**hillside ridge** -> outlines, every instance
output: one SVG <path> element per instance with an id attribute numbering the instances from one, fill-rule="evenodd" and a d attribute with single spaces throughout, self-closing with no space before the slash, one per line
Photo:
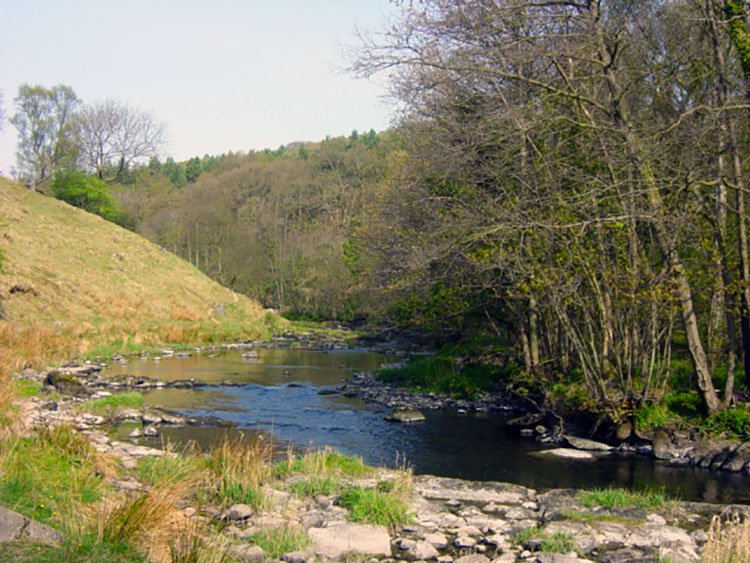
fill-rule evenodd
<path id="1" fill-rule="evenodd" d="M 31 191 L 16 182 L 0 177 L 0 326 L 0 341 L 5 341 L 21 332 L 32 332 L 53 349 L 58 348 L 51 340 L 66 341 L 76 355 L 86 353 L 98 346 L 114 344 L 121 347 L 178 342 L 262 337 L 283 322 L 274 312 L 265 309 L 257 302 L 219 285 L 190 264 L 138 235 L 96 216 L 57 200 Z"/>

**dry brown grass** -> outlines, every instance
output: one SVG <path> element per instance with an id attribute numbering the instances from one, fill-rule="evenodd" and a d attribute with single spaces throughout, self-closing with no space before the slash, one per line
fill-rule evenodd
<path id="1" fill-rule="evenodd" d="M 270 480 L 271 476 L 271 468 L 270 464 L 273 454 L 273 445 L 259 438 L 248 442 L 244 437 L 236 438 L 225 437 L 223 441 L 214 446 L 206 457 L 206 466 L 211 475 L 210 483 L 214 494 L 221 503 L 228 504 L 239 502 L 259 505 L 265 503 L 261 490 L 261 485 Z"/>
<path id="2" fill-rule="evenodd" d="M 130 347 L 260 337 L 266 336 L 271 328 L 286 325 L 282 319 L 273 318 L 256 302 L 218 285 L 189 264 L 135 234 L 62 202 L 25 189 L 19 184 L 0 177 L 0 202 L 3 212 L 0 222 L 0 255 L 4 258 L 0 268 L 0 366 L 9 371 L 72 358 L 114 343 L 125 351 Z M 222 316 L 214 316 L 217 304 L 221 304 Z"/>
<path id="3" fill-rule="evenodd" d="M 750 520 L 743 520 L 735 519 L 723 522 L 719 517 L 714 517 L 709 532 L 709 539 L 702 554 L 701 561 L 705 563 L 750 563 Z"/>
<path id="4" fill-rule="evenodd" d="M 114 545 L 123 544 L 131 546 L 141 553 L 147 555 L 148 560 L 158 562 L 170 560 L 170 547 L 188 526 L 188 521 L 178 506 L 181 500 L 189 496 L 190 486 L 187 481 L 163 487 L 155 487 L 147 492 L 139 493 L 131 493 L 106 499 L 89 512 L 89 517 L 95 528 L 98 541 Z"/>

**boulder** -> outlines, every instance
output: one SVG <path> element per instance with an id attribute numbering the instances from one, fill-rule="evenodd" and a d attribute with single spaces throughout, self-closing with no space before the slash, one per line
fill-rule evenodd
<path id="1" fill-rule="evenodd" d="M 400 406 L 395 408 L 385 416 L 385 420 L 396 422 L 403 422 L 407 423 L 424 421 L 426 419 L 424 415 L 417 410 L 410 407 Z"/>
<path id="2" fill-rule="evenodd" d="M 24 539 L 36 542 L 50 544 L 59 544 L 63 541 L 63 537 L 61 533 L 45 525 L 39 523 L 13 511 L 0 506 L 0 543 Z"/>
<path id="3" fill-rule="evenodd" d="M 78 397 L 88 397 L 94 393 L 78 381 L 77 377 L 73 375 L 64 373 L 57 371 L 52 371 L 45 377 L 45 384 L 51 385 L 58 393 L 65 395 L 70 395 Z"/>
<path id="4" fill-rule="evenodd" d="M 576 449 L 594 451 L 610 451 L 614 449 L 613 447 L 603 443 L 570 435 L 563 436 L 570 446 Z"/>
<path id="5" fill-rule="evenodd" d="M 333 559 L 337 559 L 352 555 L 370 555 L 387 557 L 391 555 L 390 537 L 386 528 L 382 526 L 375 526 L 350 523 L 344 523 L 324 528 L 309 528 L 308 534 L 314 545 L 314 551 L 317 556 Z"/>

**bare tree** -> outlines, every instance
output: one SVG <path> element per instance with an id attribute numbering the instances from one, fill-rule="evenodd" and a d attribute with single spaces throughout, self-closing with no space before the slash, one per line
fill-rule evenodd
<path id="1" fill-rule="evenodd" d="M 79 161 L 83 167 L 97 174 L 100 179 L 111 180 L 120 176 L 129 165 L 159 155 L 164 144 L 165 126 L 148 113 L 132 107 L 119 101 L 111 99 L 84 106 L 76 116 L 75 125 L 76 136 L 79 149 Z"/>

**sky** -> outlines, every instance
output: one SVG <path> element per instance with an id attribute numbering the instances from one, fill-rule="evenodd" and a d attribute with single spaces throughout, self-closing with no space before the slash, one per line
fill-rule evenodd
<path id="1" fill-rule="evenodd" d="M 317 141 L 330 136 L 349 135 L 353 129 L 381 131 L 389 126 L 393 109 L 386 100 L 385 79 L 360 80 L 342 70 L 347 64 L 344 47 L 357 45 L 355 29 L 375 31 L 384 28 L 394 7 L 386 0 L 147 0 L 0 0 L 0 90 L 6 115 L 12 116 L 19 86 L 25 83 L 49 87 L 59 84 L 70 85 L 81 100 L 88 103 L 113 98 L 148 112 L 167 126 L 168 140 L 164 155 L 180 161 L 195 156 L 272 148 L 295 141 Z M 0 173 L 8 176 L 15 161 L 16 138 L 14 127 L 6 120 L 0 132 Z"/>

